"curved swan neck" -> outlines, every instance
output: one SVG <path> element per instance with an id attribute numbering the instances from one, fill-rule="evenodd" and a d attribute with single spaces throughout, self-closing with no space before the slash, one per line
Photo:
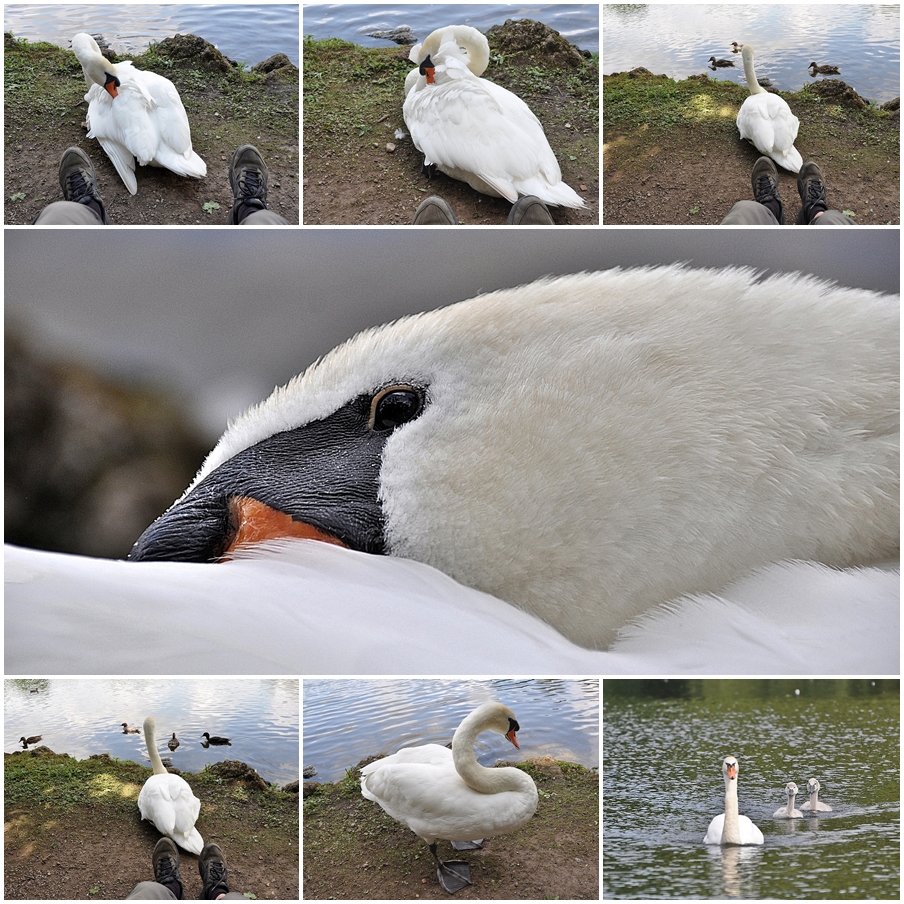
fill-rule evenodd
<path id="1" fill-rule="evenodd" d="M 754 58 L 754 48 L 750 45 L 745 45 L 742 51 L 742 57 L 745 75 L 748 85 L 749 90 L 751 94 L 766 93 L 764 88 L 759 85 L 756 77 L 753 60 Z"/>
<path id="2" fill-rule="evenodd" d="M 483 707 L 473 712 L 459 725 L 453 737 L 452 748 L 453 760 L 456 770 L 469 787 L 483 793 L 496 793 L 508 790 L 515 790 L 522 787 L 525 776 L 520 770 L 511 767 L 505 768 L 487 768 L 480 765 L 477 760 L 473 748 L 477 736 L 486 730 L 490 730 L 490 725 L 494 720 Z"/>
<path id="3" fill-rule="evenodd" d="M 144 735 L 148 752 L 153 768 L 154 774 L 166 774 L 166 770 L 159 755 L 156 748 L 155 737 L 155 721 L 153 717 L 147 717 L 143 724 Z"/>

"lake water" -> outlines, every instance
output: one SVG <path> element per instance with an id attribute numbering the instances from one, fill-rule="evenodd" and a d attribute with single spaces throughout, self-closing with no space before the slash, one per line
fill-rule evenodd
<path id="1" fill-rule="evenodd" d="M 657 681 L 610 680 L 604 681 L 604 898 L 900 899 L 900 704 L 898 680 Z M 711 819 L 725 810 L 721 759 L 731 753 L 739 759 L 739 810 L 763 830 L 765 845 L 726 848 L 701 843 Z M 774 819 L 772 814 L 785 803 L 784 785 L 793 780 L 804 793 L 810 776 L 821 782 L 820 800 L 832 806 L 832 812 L 790 820 Z M 803 792 L 794 803 L 797 809 L 808 799 Z"/>
<path id="2" fill-rule="evenodd" d="M 299 6 L 295 4 L 259 3 L 255 4 L 189 5 L 147 5 L 133 4 L 87 5 L 8 5 L 4 7 L 4 30 L 32 41 L 45 41 L 70 49 L 72 37 L 79 32 L 102 33 L 119 56 L 142 54 L 151 43 L 178 34 L 194 34 L 217 46 L 219 50 L 232 60 L 253 65 L 279 52 L 285 53 L 295 64 L 299 65 Z"/>
<path id="3" fill-rule="evenodd" d="M 599 765 L 599 683 L 595 680 L 535 680 L 455 681 L 409 679 L 356 681 L 355 680 L 304 680 L 304 765 L 316 768 L 315 780 L 328 783 L 342 778 L 347 770 L 366 757 L 381 753 L 392 754 L 403 747 L 435 743 L 446 745 L 465 716 L 482 703 L 496 699 L 515 711 L 522 730 L 518 733 L 520 752 L 499 734 L 485 733 L 478 738 L 475 750 L 478 760 L 487 767 L 502 759 L 514 761 L 548 755 L 592 768 Z"/>
<path id="4" fill-rule="evenodd" d="M 840 66 L 839 79 L 852 86 L 863 98 L 881 103 L 900 96 L 900 5 L 792 5 L 758 4 L 754 5 L 608 4 L 603 7 L 604 46 L 602 67 L 606 74 L 643 66 L 656 74 L 664 73 L 677 80 L 705 72 L 710 78 L 729 79 L 746 85 L 740 55 L 731 53 L 731 41 L 752 44 L 756 51 L 755 66 L 758 77 L 768 77 L 779 90 L 797 90 L 813 80 L 806 69 L 810 62 Z M 734 60 L 736 67 L 711 70 L 707 61 L 711 57 Z"/>
<path id="5" fill-rule="evenodd" d="M 366 31 L 387 30 L 407 24 L 420 40 L 436 29 L 446 25 L 469 25 L 484 32 L 494 25 L 502 25 L 506 19 L 527 18 L 540 21 L 557 31 L 579 48 L 594 52 L 599 50 L 599 6 L 595 4 L 512 5 L 430 4 L 360 5 L 335 4 L 331 5 L 304 5 L 302 13 L 302 29 L 304 34 L 319 39 L 335 37 L 369 47 L 392 46 L 390 41 L 367 37 Z"/>
<path id="6" fill-rule="evenodd" d="M 4 752 L 21 750 L 20 736 L 42 735 L 40 745 L 81 760 L 100 753 L 150 766 L 143 734 L 123 734 L 122 721 L 140 729 L 147 715 L 156 717 L 158 751 L 173 758 L 173 765 L 183 771 L 200 772 L 205 765 L 229 759 L 243 761 L 257 771 L 265 781 L 282 785 L 299 778 L 299 684 L 297 680 L 254 680 L 206 679 L 190 680 L 18 679 L 4 681 Z M 231 746 L 201 747 L 201 734 L 230 738 Z M 174 731 L 181 745 L 171 753 L 166 744 Z"/>

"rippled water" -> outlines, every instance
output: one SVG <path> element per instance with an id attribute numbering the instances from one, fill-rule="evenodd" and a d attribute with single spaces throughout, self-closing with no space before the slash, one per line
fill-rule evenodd
<path id="1" fill-rule="evenodd" d="M 518 760 L 547 755 L 593 767 L 599 764 L 599 683 L 594 680 L 545 680 L 447 681 L 414 679 L 354 681 L 355 680 L 304 680 L 304 765 L 317 768 L 316 780 L 324 782 L 339 780 L 347 770 L 366 757 L 381 753 L 390 754 L 405 746 L 450 742 L 455 729 L 465 716 L 482 703 L 493 700 L 507 704 L 516 714 L 522 730 L 518 733 L 520 752 L 501 736 L 486 732 L 478 738 L 475 750 L 479 761 L 488 767 L 500 759 Z"/>
<path id="2" fill-rule="evenodd" d="M 4 751 L 21 750 L 20 736 L 42 735 L 41 745 L 81 760 L 100 752 L 146 765 L 150 764 L 143 734 L 123 734 L 122 721 L 140 728 L 148 715 L 155 716 L 158 751 L 173 758 L 173 765 L 184 771 L 199 772 L 207 764 L 229 759 L 241 760 L 254 768 L 267 781 L 282 785 L 299 778 L 299 685 L 297 680 L 247 680 L 207 679 L 189 680 L 20 679 L 4 681 Z M 203 732 L 231 739 L 231 746 L 201 747 L 201 736 Z M 174 731 L 181 744 L 172 754 L 165 744 Z"/>
<path id="3" fill-rule="evenodd" d="M 900 898 L 900 730 L 898 681 L 609 681 L 604 681 L 604 896 L 608 898 Z M 752 819 L 765 834 L 765 845 L 731 849 L 701 843 L 711 818 L 725 810 L 721 759 L 730 753 L 739 759 L 739 811 Z M 773 819 L 773 812 L 785 803 L 784 785 L 793 780 L 803 792 L 810 776 L 821 781 L 820 799 L 833 807 L 832 812 L 793 820 Z M 795 802 L 796 809 L 808 799 L 802 793 Z"/>
<path id="4" fill-rule="evenodd" d="M 299 65 L 299 8 L 298 4 L 144 5 L 139 4 L 79 5 L 16 4 L 4 6 L 4 29 L 32 41 L 46 41 L 68 49 L 73 35 L 83 31 L 103 34 L 117 53 L 124 56 L 143 52 L 152 43 L 177 34 L 195 34 L 216 45 L 220 51 L 232 60 L 253 65 L 278 52 L 285 53 L 295 64 Z"/>
<path id="5" fill-rule="evenodd" d="M 602 66 L 606 74 L 642 66 L 657 74 L 664 73 L 677 80 L 705 72 L 710 78 L 729 79 L 746 85 L 740 55 L 731 53 L 731 41 L 754 45 L 757 77 L 769 77 L 779 90 L 797 90 L 813 80 L 806 69 L 810 62 L 840 66 L 839 79 L 852 86 L 863 98 L 880 103 L 900 96 L 900 7 L 896 5 L 791 5 L 763 4 L 749 5 L 611 4 L 603 5 L 604 43 Z M 735 67 L 710 70 L 708 62 L 709 56 L 735 61 Z"/>
<path id="6" fill-rule="evenodd" d="M 483 31 L 508 19 L 528 18 L 540 21 L 556 30 L 579 48 L 594 52 L 599 50 L 599 6 L 595 4 L 562 4 L 530 6 L 451 4 L 431 4 L 361 5 L 334 4 L 304 6 L 302 13 L 302 32 L 317 39 L 336 37 L 368 47 L 391 46 L 391 42 L 367 37 L 366 31 L 385 30 L 407 24 L 420 40 L 438 27 L 455 24 L 469 25 Z"/>

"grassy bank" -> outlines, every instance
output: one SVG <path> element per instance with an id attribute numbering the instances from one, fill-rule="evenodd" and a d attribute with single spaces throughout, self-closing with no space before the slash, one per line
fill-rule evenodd
<path id="1" fill-rule="evenodd" d="M 546 757 L 518 764 L 537 784 L 540 798 L 537 812 L 530 822 L 517 832 L 487 840 L 482 850 L 454 853 L 454 859 L 465 859 L 471 866 L 472 885 L 455 894 L 458 899 L 597 899 L 599 895 L 599 847 L 600 839 L 598 774 L 581 766 Z M 437 882 L 432 858 L 425 844 L 405 826 L 392 819 L 375 803 L 362 798 L 359 781 L 361 764 L 350 770 L 343 781 L 316 786 L 304 802 L 304 894 L 306 899 L 349 898 L 378 899 L 449 899 Z M 437 851 L 442 859 L 452 859 L 450 844 L 440 840 Z"/>
<path id="2" fill-rule="evenodd" d="M 153 880 L 151 853 L 161 833 L 140 818 L 136 799 L 145 780 L 153 773 L 150 768 L 102 754 L 82 761 L 41 748 L 5 755 L 4 784 L 5 825 L 4 868 L 5 899 L 123 899 L 139 881 Z M 294 899 L 298 897 L 298 795 L 271 788 L 263 789 L 258 781 L 234 777 L 231 770 L 218 762 L 198 774 L 182 774 L 202 804 L 197 826 L 205 841 L 220 844 L 226 857 L 231 888 L 258 898 Z M 202 888 L 195 856 L 181 852 L 181 871 L 187 897 L 198 897 Z"/>

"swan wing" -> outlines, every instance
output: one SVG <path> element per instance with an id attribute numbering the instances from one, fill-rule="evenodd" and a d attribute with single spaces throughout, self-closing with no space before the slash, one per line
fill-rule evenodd
<path id="1" fill-rule="evenodd" d="M 187 850 L 199 855 L 203 846 L 200 835 L 194 827 L 200 811 L 200 800 L 196 798 L 187 782 L 179 776 L 167 773 L 153 775 L 145 783 L 139 795 L 138 805 L 142 818 L 152 822 L 161 833 L 170 837 Z"/>
<path id="2" fill-rule="evenodd" d="M 137 194 L 137 183 L 135 175 L 135 156 L 129 145 L 131 138 L 129 132 L 122 129 L 112 108 L 112 100 L 102 87 L 93 84 L 84 97 L 89 104 L 86 119 L 88 130 L 87 137 L 96 138 L 114 166 L 118 174 L 131 194 Z"/>
<path id="3" fill-rule="evenodd" d="M 755 844 L 759 845 L 764 844 L 764 836 L 761 830 L 747 817 L 739 814 L 738 819 L 739 831 L 742 844 Z"/>
<path id="4" fill-rule="evenodd" d="M 721 844 L 721 840 L 725 815 L 724 813 L 716 816 L 712 819 L 703 840 L 703 844 L 713 844 L 717 845 Z"/>

